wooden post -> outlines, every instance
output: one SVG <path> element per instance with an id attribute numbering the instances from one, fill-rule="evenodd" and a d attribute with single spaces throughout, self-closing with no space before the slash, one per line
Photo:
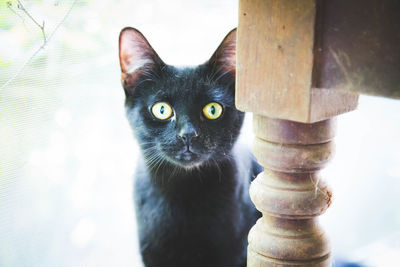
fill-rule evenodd
<path id="1" fill-rule="evenodd" d="M 273 119 L 256 115 L 254 119 L 255 133 L 254 154 L 265 169 L 252 184 L 250 189 L 251 199 L 263 214 L 263 218 L 253 227 L 249 235 L 248 266 L 309 266 L 330 266 L 330 249 L 325 235 L 318 225 L 316 217 L 324 212 L 329 206 L 331 202 L 331 192 L 317 173 L 332 156 L 333 150 L 332 139 L 334 135 L 335 123 L 334 119 L 308 124 L 285 120 Z"/>
<path id="2" fill-rule="evenodd" d="M 335 116 L 356 109 L 359 92 L 396 98 L 400 98 L 400 0 L 337 0 L 333 1 L 307 0 L 240 0 L 237 51 L 236 105 L 240 110 L 254 112 L 254 129 L 255 133 L 254 154 L 265 169 L 254 181 L 250 188 L 250 195 L 258 210 L 264 215 L 251 230 L 249 236 L 248 267 L 272 266 L 331 266 L 329 242 L 317 222 L 317 217 L 329 207 L 332 194 L 317 173 L 332 156 Z"/>

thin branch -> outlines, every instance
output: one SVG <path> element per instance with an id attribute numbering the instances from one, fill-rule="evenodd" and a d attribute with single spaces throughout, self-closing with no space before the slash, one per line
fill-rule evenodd
<path id="1" fill-rule="evenodd" d="M 23 23 L 25 23 L 25 19 L 13 9 L 13 6 L 11 1 L 7 1 L 7 3 L 6 3 L 8 8 L 17 16 L 21 19 Z"/>
<path id="2" fill-rule="evenodd" d="M 19 14 L 20 13 L 15 10 L 14 10 L 12 1 L 7 1 L 6 3 L 8 8 L 9 8 L 10 11 L 20 18 L 22 23 L 24 27 L 27 31 L 27 32 L 31 32 L 31 31 L 27 26 L 25 22 L 26 22 L 24 17 Z"/>
<path id="3" fill-rule="evenodd" d="M 74 0 L 70 7 L 62 19 L 57 25 L 54 29 L 50 34 L 47 39 L 49 41 L 53 36 L 58 29 L 65 21 L 71 12 L 74 6 L 77 1 L 78 0 Z"/>
<path id="4" fill-rule="evenodd" d="M 17 77 L 19 76 L 19 75 L 23 70 L 28 63 L 44 48 L 44 47 L 43 43 L 40 48 L 35 51 L 22 65 L 13 76 L 0 87 L 0 91 L 1 91 Z"/>
<path id="5" fill-rule="evenodd" d="M 47 41 L 45 31 L 44 29 L 45 25 L 45 21 L 43 21 L 41 29 L 42 30 L 42 34 L 44 42 L 45 44 Z"/>
<path id="6" fill-rule="evenodd" d="M 12 82 L 15 78 L 19 76 L 19 75 L 30 61 L 42 50 L 47 46 L 48 42 L 54 35 L 59 28 L 65 21 L 71 12 L 77 1 L 78 0 L 74 0 L 70 7 L 64 16 L 61 20 L 50 34 L 47 39 L 44 39 L 44 43 L 28 58 L 27 59 L 12 77 L 8 80 L 0 87 L 0 91 L 2 90 Z M 42 30 L 44 36 L 45 36 L 44 31 L 44 23 L 43 21 L 43 26 L 38 25 L 38 24 L 29 14 L 29 16 Z M 24 9 L 27 15 L 28 14 L 25 9 Z M 18 0 L 19 4 L 21 2 Z"/>
<path id="7" fill-rule="evenodd" d="M 27 10 L 24 6 L 20 0 L 17 0 L 18 4 L 18 8 L 20 9 L 34 22 L 41 30 L 44 42 L 44 45 L 47 41 L 46 38 L 45 29 L 44 31 L 45 22 L 43 21 L 42 25 L 39 24 Z"/>

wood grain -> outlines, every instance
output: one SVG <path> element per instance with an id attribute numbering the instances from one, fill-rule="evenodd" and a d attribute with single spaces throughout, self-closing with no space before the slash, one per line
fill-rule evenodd
<path id="1" fill-rule="evenodd" d="M 315 143 L 318 144 L 331 141 L 335 135 L 336 127 L 336 119 L 325 120 L 313 124 L 293 122 L 294 121 L 276 119 L 272 120 L 265 120 L 265 117 L 257 115 L 253 115 L 253 126 L 255 135 L 262 139 L 276 143 L 297 144 L 311 144 Z"/>
<path id="2" fill-rule="evenodd" d="M 313 51 L 315 8 L 314 0 L 295 1 L 289 0 L 244 0 L 240 2 L 237 55 L 237 84 L 236 99 L 237 107 L 242 110 L 250 110 L 270 117 L 290 119 L 298 121 L 306 121 L 309 111 L 310 94 L 313 60 Z"/>
<path id="3" fill-rule="evenodd" d="M 335 90 L 342 90 L 360 93 L 396 98 L 400 98 L 400 0 L 335 0 L 333 1 L 317 1 L 316 42 L 313 87 Z"/>
<path id="4" fill-rule="evenodd" d="M 315 219 L 328 208 L 331 202 L 331 191 L 317 174 L 332 156 L 334 150 L 333 141 L 335 123 L 332 117 L 353 110 L 357 107 L 359 93 L 400 98 L 400 1 L 396 0 L 331 0 L 239 0 L 239 22 L 237 38 L 236 106 L 241 110 L 255 113 L 254 120 L 255 133 L 254 154 L 266 170 L 255 179 L 250 188 L 251 199 L 263 216 L 249 233 L 248 267 L 281 266 L 331 266 L 329 243 Z"/>
<path id="5" fill-rule="evenodd" d="M 330 189 L 321 178 L 318 173 L 331 158 L 334 150 L 332 139 L 335 132 L 335 120 L 329 120 L 308 124 L 269 118 L 258 115 L 254 117 L 256 128 L 256 137 L 254 145 L 254 153 L 260 164 L 264 166 L 264 170 L 252 183 L 250 187 L 250 196 L 257 209 L 262 212 L 263 216 L 251 230 L 249 234 L 248 259 L 247 267 L 261 267 L 278 266 L 282 267 L 303 266 L 331 266 L 330 249 L 329 243 L 323 231 L 319 226 L 316 218 L 323 213 L 330 206 L 332 195 Z"/>
<path id="6" fill-rule="evenodd" d="M 237 46 L 236 105 L 238 109 L 245 111 L 251 111 L 264 116 L 301 122 L 316 122 L 355 109 L 358 102 L 358 95 L 353 93 L 324 90 L 313 88 L 313 77 L 315 40 L 316 0 L 295 1 L 291 0 L 240 0 L 239 10 L 238 42 Z"/>

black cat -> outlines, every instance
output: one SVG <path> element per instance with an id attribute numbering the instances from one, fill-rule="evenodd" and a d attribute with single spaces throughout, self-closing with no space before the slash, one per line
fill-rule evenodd
<path id="1" fill-rule="evenodd" d="M 119 42 L 119 52 L 122 75 L 122 81 L 126 96 L 126 106 L 127 116 L 141 149 L 141 155 L 135 176 L 134 194 L 142 258 L 146 267 L 233 267 L 246 265 L 247 236 L 250 228 L 261 215 L 251 203 L 248 191 L 250 182 L 262 170 L 248 149 L 237 142 L 243 120 L 244 114 L 236 109 L 234 103 L 235 96 L 236 30 L 230 31 L 208 62 L 196 67 L 186 68 L 178 68 L 165 64 L 138 30 L 131 28 L 126 28 L 121 31 Z"/>

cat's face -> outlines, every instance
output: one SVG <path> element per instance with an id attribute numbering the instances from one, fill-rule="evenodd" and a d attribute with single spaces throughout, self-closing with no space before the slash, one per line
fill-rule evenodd
<path id="1" fill-rule="evenodd" d="M 126 28 L 120 34 L 120 58 L 122 73 L 122 81 L 126 95 L 127 116 L 149 165 L 156 167 L 164 162 L 168 162 L 185 168 L 189 168 L 228 157 L 231 150 L 238 136 L 243 120 L 243 113 L 237 110 L 234 105 L 236 31 L 232 31 L 224 40 L 209 61 L 202 65 L 191 68 L 178 68 L 164 64 L 140 32 L 132 28 Z"/>

